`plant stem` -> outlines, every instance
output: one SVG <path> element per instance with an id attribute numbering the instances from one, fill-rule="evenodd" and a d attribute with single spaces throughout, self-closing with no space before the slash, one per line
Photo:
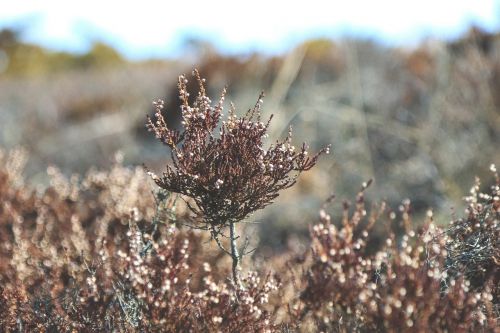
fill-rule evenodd
<path id="1" fill-rule="evenodd" d="M 237 243 L 236 241 L 237 237 L 235 233 L 235 227 L 234 223 L 230 223 L 229 227 L 230 229 L 230 244 L 231 248 L 232 266 L 233 281 L 235 285 L 241 288 L 242 288 L 242 285 L 239 274 L 239 266 L 241 258 L 237 248 Z"/>

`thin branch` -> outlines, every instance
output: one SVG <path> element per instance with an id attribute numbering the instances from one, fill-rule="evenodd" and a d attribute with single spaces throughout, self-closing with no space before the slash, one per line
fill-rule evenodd
<path id="1" fill-rule="evenodd" d="M 220 249 L 227 254 L 232 257 L 232 253 L 225 248 L 222 244 L 216 234 L 214 237 L 214 235 L 213 234 L 212 239 L 214 239 Z"/>

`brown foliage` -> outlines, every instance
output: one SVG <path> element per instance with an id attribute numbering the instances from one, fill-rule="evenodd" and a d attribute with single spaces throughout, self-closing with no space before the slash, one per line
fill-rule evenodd
<path id="1" fill-rule="evenodd" d="M 35 191 L 24 184 L 22 172 L 26 158 L 22 152 L 0 153 L 0 332 L 245 332 L 372 331 L 459 332 L 498 331 L 499 305 L 499 205 L 500 179 L 493 165 L 495 179 L 487 193 L 481 193 L 478 180 L 466 199 L 468 206 L 465 218 L 456 219 L 446 227 L 435 226 L 431 210 L 424 224 L 416 231 L 411 220 L 411 203 L 407 199 L 401 204 L 399 214 L 380 204 L 367 209 L 363 195 L 370 182 L 363 185 L 354 205 L 344 201 L 340 223 L 335 224 L 325 205 L 320 212 L 320 222 L 311 228 L 311 249 L 306 253 L 289 253 L 271 260 L 278 273 L 270 274 L 268 264 L 260 271 L 247 272 L 242 279 L 245 288 L 235 288 L 226 281 L 228 266 L 211 248 L 208 237 L 194 230 L 184 231 L 180 226 L 193 219 L 178 208 L 176 192 L 193 199 L 196 205 L 186 202 L 188 208 L 216 238 L 224 227 L 239 222 L 253 212 L 271 203 L 281 190 L 293 185 L 298 174 L 313 167 L 320 153 L 308 158 L 305 145 L 296 153 L 291 144 L 291 135 L 264 151 L 262 143 L 269 125 L 260 121 L 260 101 L 241 118 L 231 108 L 227 121 L 220 126 L 224 93 L 215 107 L 206 95 L 202 79 L 195 73 L 201 91 L 190 106 L 184 76 L 179 78 L 184 127 L 182 132 L 168 128 L 161 113 L 162 103 L 157 103 L 157 120 L 149 120 L 149 127 L 172 151 L 172 164 L 161 177 L 152 177 L 162 189 L 152 195 L 149 179 L 141 168 L 130 169 L 122 166 L 120 155 L 109 171 L 90 171 L 82 180 L 77 175 L 66 179 L 56 167 L 47 168 L 52 181 L 47 189 Z M 387 237 L 382 246 L 373 245 L 372 232 L 375 225 L 386 225 Z"/>
<path id="2" fill-rule="evenodd" d="M 437 227 L 432 220 L 432 212 L 428 211 L 428 219 L 418 234 L 410 227 L 410 201 L 405 201 L 401 207 L 401 219 L 406 231 L 399 237 L 391 233 L 382 248 L 373 254 L 366 250 L 370 235 L 370 230 L 376 221 L 385 223 L 389 226 L 396 222 L 396 214 L 387 209 L 384 204 L 372 207 L 371 212 L 367 212 L 364 201 L 364 187 L 357 197 L 354 212 L 350 213 L 349 205 L 345 203 L 341 229 L 337 228 L 325 211 L 321 210 L 321 222 L 312 228 L 311 264 L 301 278 L 303 289 L 291 312 L 299 327 L 303 326 L 309 316 L 317 329 L 324 331 L 396 331 L 437 332 L 443 331 L 468 332 L 495 329 L 498 324 L 498 287 L 499 264 L 493 262 L 495 253 L 498 249 L 498 226 L 490 224 L 479 231 L 481 242 L 478 248 L 490 245 L 489 259 L 487 263 L 481 262 L 482 255 L 475 262 L 471 257 L 464 275 L 457 276 L 455 268 L 462 267 L 461 256 L 472 255 L 472 250 L 464 248 L 464 237 L 458 237 L 457 232 L 467 234 L 467 228 L 462 225 L 456 229 L 453 224 L 446 230 Z M 471 283 L 471 273 L 479 270 L 489 272 L 472 288 Z M 492 189 L 493 196 L 498 190 L 498 177 Z M 450 252 L 449 247 L 457 248 L 457 242 L 463 247 Z M 498 208 L 493 212 L 498 222 Z M 482 265 L 489 270 L 481 270 Z M 494 205 L 498 204 L 498 197 Z"/>
<path id="3" fill-rule="evenodd" d="M 51 168 L 52 184 L 46 191 L 34 192 L 23 184 L 21 173 L 24 157 L 18 151 L 0 157 L 1 236 L 0 269 L 0 330 L 7 332 L 99 332 L 106 331 L 133 332 L 220 331 L 224 332 L 335 331 L 494 331 L 498 325 L 498 246 L 498 179 L 493 184 L 489 193 L 472 193 L 468 217 L 442 229 L 433 224 L 431 212 L 419 232 L 413 231 L 410 219 L 410 201 L 403 202 L 399 215 L 382 205 L 366 210 L 363 191 L 357 197 L 354 209 L 345 202 L 341 227 L 337 227 L 325 208 L 320 212 L 321 222 L 311 228 L 311 251 L 302 259 L 297 256 L 286 265 L 279 264 L 280 258 L 272 258 L 281 279 L 264 272 L 251 272 L 242 277 L 246 289 L 235 289 L 225 281 L 221 259 L 211 255 L 203 235 L 193 231 L 185 232 L 175 226 L 177 220 L 175 198 L 164 191 L 154 196 L 136 195 L 148 192 L 147 177 L 140 169 L 130 170 L 117 164 L 108 172 L 92 171 L 81 181 L 67 179 Z M 367 247 L 373 226 L 385 222 L 389 231 L 399 220 L 405 231 L 400 235 L 390 233 L 385 243 L 374 252 Z"/>
<path id="4" fill-rule="evenodd" d="M 24 159 L 19 151 L 0 158 L 0 195 L 2 202 L 0 209 L 0 224 L 2 241 L 0 256 L 0 330 L 8 332 L 52 331 L 61 332 L 73 331 L 88 332 L 117 331 L 121 332 L 234 331 L 262 331 L 273 328 L 272 312 L 266 308 L 269 293 L 276 289 L 277 284 L 271 276 L 262 278 L 253 273 L 244 278 L 247 288 L 235 294 L 225 282 L 214 280 L 220 273 L 210 267 L 221 266 L 217 258 L 211 260 L 206 247 L 198 247 L 204 237 L 192 232 L 186 233 L 175 227 L 174 220 L 183 216 L 174 216 L 175 198 L 161 191 L 156 197 L 144 195 L 150 190 L 147 175 L 139 168 L 132 170 L 123 167 L 117 162 L 109 172 L 91 171 L 81 182 L 74 177 L 70 182 L 54 168 L 49 168 L 53 184 L 42 193 L 36 193 L 23 185 L 21 171 Z"/>
<path id="5" fill-rule="evenodd" d="M 271 118 L 265 123 L 261 122 L 260 110 L 263 94 L 259 97 L 257 104 L 242 117 L 236 116 L 234 106 L 230 109 L 228 118 L 220 125 L 223 109 L 223 104 L 226 92 L 224 90 L 217 104 L 212 107 L 211 100 L 206 96 L 204 84 L 197 71 L 194 71 L 199 85 L 199 93 L 193 105 L 189 105 L 189 94 L 187 90 L 187 80 L 183 75 L 179 77 L 178 87 L 182 106 L 183 123 L 184 129 L 180 132 L 168 127 L 161 112 L 163 108 L 163 101 L 157 101 L 156 122 L 149 118 L 147 126 L 157 138 L 171 149 L 172 166 L 168 165 L 161 178 L 152 173 L 153 180 L 162 188 L 168 191 L 183 194 L 195 200 L 196 207 L 189 206 L 194 214 L 202 219 L 212 229 L 216 227 L 220 228 L 244 219 L 251 213 L 268 205 L 278 196 L 280 191 L 294 185 L 299 174 L 313 167 L 322 153 L 328 152 L 328 147 L 309 158 L 305 143 L 298 152 L 291 143 L 291 128 L 287 138 L 272 145 L 267 149 L 263 148 L 264 142 Z"/>
<path id="6" fill-rule="evenodd" d="M 237 117 L 233 104 L 226 121 L 221 121 L 226 90 L 223 91 L 217 104 L 213 107 L 210 99 L 206 94 L 204 82 L 196 69 L 193 73 L 199 85 L 199 94 L 191 106 L 187 89 L 188 80 L 183 75 L 179 76 L 178 87 L 182 113 L 183 130 L 179 131 L 168 126 L 162 114 L 163 101 L 156 101 L 156 121 L 148 117 L 147 128 L 155 134 L 157 139 L 170 148 L 172 165 L 167 165 L 166 170 L 161 177 L 149 171 L 156 184 L 162 189 L 191 198 L 195 203 L 186 202 L 188 207 L 202 225 L 200 228 L 210 231 L 218 246 L 233 259 L 233 282 L 241 286 L 238 271 L 241 257 L 247 254 L 245 244 L 242 250 L 238 250 L 234 224 L 240 222 L 254 212 L 271 204 L 281 191 L 294 185 L 300 173 L 311 169 L 317 162 L 320 155 L 329 152 L 329 148 L 325 148 L 312 157 L 308 156 L 305 142 L 298 152 L 291 143 L 292 135 L 291 126 L 287 138 L 272 145 L 267 149 L 263 148 L 272 116 L 266 123 L 261 122 L 261 108 L 263 93 L 259 96 L 258 102 L 242 117 Z M 225 249 L 220 239 L 226 226 L 229 230 L 230 251 Z"/>

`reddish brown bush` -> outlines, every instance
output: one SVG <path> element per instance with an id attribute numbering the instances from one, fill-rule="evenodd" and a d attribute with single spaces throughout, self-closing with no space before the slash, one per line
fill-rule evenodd
<path id="1" fill-rule="evenodd" d="M 311 264 L 303 276 L 303 289 L 291 312 L 296 319 L 299 328 L 310 316 L 317 330 L 330 331 L 436 331 L 470 332 L 494 329 L 498 324 L 491 282 L 498 278 L 499 272 L 498 265 L 489 266 L 491 279 L 484 280 L 473 291 L 470 281 L 460 276 L 451 276 L 449 261 L 454 259 L 449 254 L 446 247 L 458 241 L 449 238 L 444 230 L 435 226 L 432 221 L 432 212 L 427 213 L 429 218 L 418 234 L 411 229 L 409 218 L 409 200 L 403 204 L 401 217 L 407 231 L 400 237 L 389 235 L 383 248 L 371 255 L 366 248 L 371 228 L 377 220 L 384 220 L 389 226 L 396 221 L 396 214 L 387 210 L 384 204 L 367 212 L 364 202 L 363 190 L 358 195 L 354 212 L 350 214 L 349 205 L 345 203 L 341 229 L 337 228 L 325 210 L 321 211 L 321 222 L 312 228 Z M 482 231 L 482 238 L 494 237 L 495 230 Z M 468 263 L 476 269 L 481 268 L 481 262 Z M 498 246 L 493 245 L 494 250 L 498 250 Z M 455 229 L 448 229 L 452 234 Z"/>
<path id="2" fill-rule="evenodd" d="M 33 192 L 23 184 L 20 172 L 23 162 L 22 154 L 12 153 L 0 160 L 1 197 L 0 224 L 2 231 L 0 283 L 0 329 L 7 332 L 53 331 L 58 332 L 74 331 L 91 332 L 111 331 L 128 332 L 223 331 L 445 331 L 494 331 L 498 325 L 497 246 L 495 235 L 498 231 L 498 177 L 488 194 L 478 195 L 474 207 L 482 203 L 487 210 L 473 211 L 467 218 L 444 229 L 434 226 L 431 213 L 419 232 L 412 231 L 410 220 L 410 202 L 405 202 L 399 215 L 387 209 L 385 205 L 375 206 L 368 212 L 365 206 L 363 192 L 358 195 L 354 210 L 345 202 L 341 227 L 337 227 L 324 207 L 320 214 L 322 222 L 311 228 L 312 250 L 305 260 L 293 260 L 289 265 L 296 277 L 294 285 L 281 265 L 282 284 L 268 274 L 253 271 L 243 278 L 246 289 L 235 289 L 223 281 L 221 262 L 202 244 L 203 236 L 195 232 L 186 233 L 176 228 L 173 219 L 175 199 L 163 192 L 155 198 L 138 197 L 135 191 L 146 191 L 147 185 L 128 193 L 125 189 L 148 181 L 144 174 L 115 165 L 110 172 L 90 172 L 80 186 L 76 179 L 69 181 L 52 169 L 52 186 L 42 193 Z M 370 234 L 375 222 L 393 225 L 400 220 L 407 230 L 401 235 L 390 234 L 381 249 L 369 250 Z M 472 258 L 467 251 L 476 252 L 476 262 L 467 259 Z M 148 211 L 144 205 L 150 205 L 157 210 Z M 472 240 L 479 247 L 468 246 Z M 474 223 L 468 230 L 465 223 Z"/>
<path id="3" fill-rule="evenodd" d="M 325 148 L 315 155 L 309 158 L 305 142 L 298 152 L 291 143 L 292 135 L 291 127 L 287 138 L 272 145 L 268 149 L 264 149 L 264 141 L 272 117 L 265 123 L 261 122 L 260 112 L 263 94 L 259 96 L 258 102 L 242 117 L 237 117 L 233 104 L 226 121 L 221 121 L 226 90 L 223 91 L 217 104 L 213 107 L 210 99 L 206 94 L 204 81 L 196 70 L 193 72 L 199 84 L 199 91 L 194 103 L 190 106 L 187 88 L 188 81 L 183 74 L 178 81 L 179 97 L 182 102 L 183 131 L 179 131 L 168 127 L 162 114 L 163 101 L 156 102 L 156 120 L 148 119 L 147 125 L 160 141 L 171 149 L 172 166 L 167 165 L 166 170 L 161 177 L 149 172 L 157 185 L 170 192 L 179 193 L 190 198 L 196 203 L 193 207 L 188 201 L 188 208 L 199 218 L 203 228 L 210 231 L 212 236 L 223 251 L 230 255 L 233 261 L 233 280 L 237 285 L 241 285 L 238 277 L 239 261 L 245 250 L 239 251 L 236 244 L 235 224 L 243 220 L 252 213 L 269 205 L 278 196 L 280 191 L 294 185 L 299 174 L 312 168 L 322 153 L 328 153 L 329 148 Z M 230 250 L 226 250 L 220 240 L 225 228 L 229 228 Z"/>
<path id="4" fill-rule="evenodd" d="M 215 279 L 220 273 L 211 267 L 221 266 L 217 260 L 211 264 L 208 249 L 198 247 L 204 237 L 193 232 L 185 233 L 174 226 L 173 215 L 175 198 L 161 191 L 156 197 L 138 194 L 150 191 L 146 175 L 140 169 L 130 170 L 117 164 L 108 172 L 91 171 L 81 183 L 75 179 L 69 181 L 51 167 L 52 186 L 39 195 L 23 186 L 21 172 L 23 161 L 22 154 L 15 152 L 0 160 L 0 196 L 2 200 L 0 219 L 2 242 L 0 281 L 0 330 L 10 332 L 52 331 L 61 332 L 72 331 L 95 332 L 111 331 L 132 332 L 220 331 L 225 332 L 274 330 L 273 312 L 267 305 L 269 294 L 277 288 L 277 282 L 270 276 L 261 279 L 256 273 L 250 273 L 244 280 L 247 288 L 236 293 L 223 282 Z"/>
<path id="5" fill-rule="evenodd" d="M 364 197 L 365 184 L 354 205 L 344 202 L 339 223 L 335 223 L 325 207 L 320 212 L 320 222 L 311 228 L 311 250 L 305 253 L 287 253 L 266 262 L 261 271 L 252 271 L 241 278 L 244 288 L 234 288 L 226 278 L 230 265 L 204 233 L 193 229 L 183 230 L 182 225 L 201 221 L 201 227 L 212 231 L 212 237 L 223 236 L 222 229 L 235 224 L 254 211 L 271 203 L 280 190 L 293 185 L 297 174 L 315 165 L 318 155 L 307 158 L 305 147 L 294 153 L 289 137 L 264 151 L 261 143 L 268 127 L 259 120 L 260 102 L 241 119 L 231 112 L 219 135 L 213 133 L 221 119 L 222 104 L 212 107 L 198 75 L 201 91 L 193 105 L 188 105 L 184 78 L 180 82 L 186 131 L 178 132 L 168 129 L 159 111 L 157 121 L 149 123 L 159 138 L 172 148 L 172 165 L 161 177 L 153 176 L 161 190 L 154 194 L 143 170 L 122 167 L 119 154 L 109 171 L 91 171 L 81 179 L 76 175 L 67 180 L 54 166 L 49 168 L 50 186 L 36 191 L 24 184 L 22 170 L 26 157 L 22 152 L 0 153 L 0 332 L 272 332 L 349 331 L 366 332 L 433 331 L 466 332 L 499 331 L 499 204 L 500 180 L 493 165 L 495 180 L 487 193 L 481 193 L 478 180 L 467 199 L 468 206 L 465 218 L 456 219 L 448 226 L 436 227 L 430 210 L 425 222 L 416 230 L 411 221 L 411 202 L 405 199 L 398 214 L 380 203 L 367 210 Z M 371 239 L 374 227 L 384 224 L 387 230 L 385 242 L 378 244 Z M 195 200 L 187 203 L 187 209 L 196 219 L 185 214 L 172 190 Z M 279 272 L 270 275 L 270 266 Z M 229 239 L 236 240 L 233 229 Z"/>

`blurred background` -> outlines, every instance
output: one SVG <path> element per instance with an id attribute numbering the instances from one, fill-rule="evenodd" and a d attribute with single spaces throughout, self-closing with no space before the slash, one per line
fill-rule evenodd
<path id="1" fill-rule="evenodd" d="M 477 176 L 489 178 L 489 165 L 500 161 L 500 1 L 477 1 L 328 1 L 311 0 L 299 5 L 257 0 L 243 4 L 232 1 L 189 2 L 142 2 L 94 1 L 63 3 L 59 1 L 2 1 L 0 13 L 0 147 L 6 149 L 23 146 L 30 155 L 26 176 L 34 186 L 47 184 L 47 166 L 56 164 L 65 174 L 84 173 L 91 168 L 106 168 L 111 164 L 116 151 L 122 151 L 125 165 L 135 166 L 144 163 L 159 171 L 168 160 L 169 152 L 144 129 L 146 115 L 152 113 L 151 101 L 158 98 L 165 99 L 168 120 L 172 126 L 179 126 L 179 104 L 176 87 L 177 76 L 196 67 L 207 80 L 210 95 L 216 98 L 225 84 L 229 85 L 229 98 L 242 113 L 254 104 L 260 91 L 265 90 L 264 116 L 275 115 L 269 141 L 285 136 L 289 124 L 294 125 L 295 143 L 308 142 L 313 151 L 331 143 L 333 154 L 323 157 L 316 169 L 303 175 L 298 185 L 282 194 L 276 203 L 253 217 L 253 221 L 262 222 L 256 232 L 263 246 L 288 247 L 291 238 L 305 236 L 321 204 L 332 192 L 342 198 L 353 198 L 363 181 L 374 178 L 375 182 L 368 194 L 370 200 L 387 200 L 395 210 L 404 198 L 411 198 L 416 216 L 432 207 L 439 222 L 448 222 L 453 206 L 462 214 L 461 200 Z"/>

